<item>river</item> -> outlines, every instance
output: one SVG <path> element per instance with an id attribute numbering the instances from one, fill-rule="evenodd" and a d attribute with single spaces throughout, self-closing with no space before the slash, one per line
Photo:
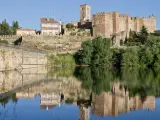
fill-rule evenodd
<path id="1" fill-rule="evenodd" d="M 124 68 L 120 70 L 114 69 L 109 69 L 102 67 L 80 67 L 76 68 L 72 67 L 68 68 L 67 67 L 57 68 L 41 68 L 36 68 L 24 69 L 20 71 L 8 71 L 0 73 L 0 120 L 116 120 L 160 120 L 160 113 L 159 115 L 160 108 L 160 70 L 156 69 L 148 69 Z"/>

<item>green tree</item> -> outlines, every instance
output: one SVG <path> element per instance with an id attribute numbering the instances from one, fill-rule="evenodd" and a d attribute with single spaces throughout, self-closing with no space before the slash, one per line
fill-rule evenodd
<path id="1" fill-rule="evenodd" d="M 89 41 L 84 41 L 86 42 L 82 43 L 82 50 L 80 50 L 76 53 L 74 57 L 76 61 L 77 64 L 84 65 L 91 65 L 91 61 L 93 49 L 92 41 L 91 40 L 87 40 Z"/>
<path id="2" fill-rule="evenodd" d="M 77 63 L 81 65 L 83 64 L 84 65 L 93 65 L 91 66 L 98 65 L 111 65 L 112 56 L 112 52 L 110 48 L 111 46 L 111 40 L 106 38 L 98 37 L 91 40 L 87 41 L 83 43 L 82 44 L 82 50 L 78 51 L 75 56 L 76 62 Z"/>
<path id="3" fill-rule="evenodd" d="M 146 67 L 152 67 L 154 62 L 154 54 L 151 48 L 149 47 L 145 47 L 147 46 L 140 48 L 139 55 L 139 57 L 140 65 Z"/>
<path id="4" fill-rule="evenodd" d="M 149 35 L 147 28 L 144 26 L 143 25 L 141 31 L 140 29 L 139 40 L 140 40 L 142 44 L 146 43 L 147 40 Z"/>
<path id="5" fill-rule="evenodd" d="M 120 68 L 121 66 L 122 60 L 122 56 L 124 52 L 124 50 L 122 49 L 113 49 L 112 63 L 113 67 Z"/>
<path id="6" fill-rule="evenodd" d="M 66 26 L 67 29 L 73 29 L 74 27 L 75 26 L 71 23 L 68 23 Z"/>
<path id="7" fill-rule="evenodd" d="M 11 33 L 11 29 L 9 25 L 5 19 L 3 22 L 2 20 L 2 23 L 0 25 L 0 35 L 10 35 Z"/>
<path id="8" fill-rule="evenodd" d="M 15 35 L 18 28 L 19 28 L 19 24 L 18 21 L 13 21 L 12 26 L 12 34 Z"/>
<path id="9" fill-rule="evenodd" d="M 127 48 L 123 54 L 122 53 L 122 58 L 121 65 L 127 67 L 135 67 L 139 66 L 139 61 L 138 50 L 140 49 L 136 48 L 128 48 L 128 50 Z"/>
<path id="10" fill-rule="evenodd" d="M 110 65 L 111 63 L 112 56 L 112 52 L 110 48 L 111 46 L 111 39 L 99 37 L 96 38 L 92 40 L 93 47 L 92 62 L 93 65 Z"/>

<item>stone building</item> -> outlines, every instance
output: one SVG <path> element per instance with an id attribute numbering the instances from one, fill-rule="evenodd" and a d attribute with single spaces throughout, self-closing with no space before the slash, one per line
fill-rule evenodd
<path id="1" fill-rule="evenodd" d="M 91 6 L 90 6 L 86 4 L 82 5 L 80 5 L 80 22 L 84 22 L 92 20 L 91 19 Z"/>
<path id="2" fill-rule="evenodd" d="M 82 5 L 80 5 L 80 22 L 78 22 L 78 28 L 85 29 L 92 29 L 91 15 L 91 6 L 90 6 L 86 4 Z"/>
<path id="3" fill-rule="evenodd" d="M 53 18 L 41 18 L 41 34 L 44 35 L 57 35 L 61 33 L 61 23 L 57 21 Z"/>
<path id="4" fill-rule="evenodd" d="M 156 17 L 154 16 L 153 15 L 146 18 L 134 17 L 132 17 L 128 15 L 121 14 L 117 12 L 111 12 L 105 13 L 107 12 L 101 12 L 103 13 L 98 13 L 93 15 L 92 19 L 93 31 L 93 36 L 101 36 L 110 38 L 110 37 L 114 35 L 118 35 L 119 39 L 123 39 L 127 36 L 129 35 L 129 31 L 131 30 L 134 31 L 139 32 L 143 25 L 146 27 L 147 27 L 149 33 L 151 33 L 155 31 L 156 29 Z M 122 33 L 124 34 L 121 34 Z"/>
<path id="5" fill-rule="evenodd" d="M 16 34 L 18 36 L 32 35 L 35 35 L 36 34 L 36 30 L 30 29 L 24 29 L 20 28 L 22 29 L 17 29 Z"/>

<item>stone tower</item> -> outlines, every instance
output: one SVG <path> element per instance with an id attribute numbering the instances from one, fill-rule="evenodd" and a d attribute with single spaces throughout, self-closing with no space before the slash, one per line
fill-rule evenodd
<path id="1" fill-rule="evenodd" d="M 91 6 L 90 6 L 86 4 L 82 5 L 80 5 L 80 22 L 84 22 L 92 20 L 91 19 Z"/>

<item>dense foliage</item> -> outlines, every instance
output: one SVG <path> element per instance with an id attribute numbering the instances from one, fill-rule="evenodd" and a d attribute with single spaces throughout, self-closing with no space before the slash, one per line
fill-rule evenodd
<path id="1" fill-rule="evenodd" d="M 146 28 L 143 26 L 140 32 L 141 33 L 130 32 L 130 37 L 127 39 L 126 37 L 126 46 L 124 46 L 124 48 L 112 48 L 111 46 L 110 39 L 108 39 L 100 37 L 94 38 L 93 40 L 87 41 L 82 44 L 82 49 L 77 52 L 74 57 L 76 61 L 76 64 L 83 65 L 96 66 L 100 66 L 104 65 L 106 66 L 123 67 L 160 67 L 160 36 L 158 36 L 152 35 L 148 33 Z M 133 46 L 127 46 L 128 45 L 135 45 Z"/>
<path id="2" fill-rule="evenodd" d="M 18 21 L 13 21 L 12 26 L 9 25 L 6 20 L 3 20 L 0 24 L 0 35 L 15 35 L 16 34 L 16 30 L 19 28 L 19 24 Z"/>
<path id="3" fill-rule="evenodd" d="M 110 65 L 110 62 L 112 57 L 112 53 L 110 48 L 111 46 L 111 40 L 106 38 L 98 37 L 96 38 L 91 41 L 90 40 L 83 43 L 82 46 L 82 50 L 80 50 L 76 53 L 74 57 L 76 61 L 77 64 L 84 65 Z"/>
<path id="4" fill-rule="evenodd" d="M 139 33 L 138 33 L 134 31 L 131 31 L 130 29 L 129 38 L 126 37 L 125 42 L 124 41 L 125 45 L 130 46 L 135 46 L 143 44 L 145 44 L 147 41 L 149 34 L 146 27 L 144 26 L 142 26 L 142 28 Z"/>

